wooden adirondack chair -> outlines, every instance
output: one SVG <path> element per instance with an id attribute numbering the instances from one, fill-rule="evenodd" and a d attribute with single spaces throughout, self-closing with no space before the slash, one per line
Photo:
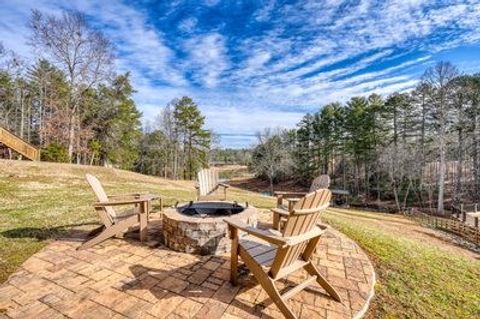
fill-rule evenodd
<path id="1" fill-rule="evenodd" d="M 282 208 L 290 210 L 293 204 L 308 193 L 315 191 L 319 189 L 328 189 L 330 185 L 330 177 L 325 174 L 317 177 L 313 180 L 309 190 L 309 192 L 294 192 L 282 191 L 274 192 L 274 196 L 277 197 L 277 208 Z M 284 201 L 286 201 L 287 205 L 284 204 Z"/>
<path id="2" fill-rule="evenodd" d="M 288 213 L 287 221 L 282 231 L 268 230 L 262 230 L 248 226 L 234 217 L 225 220 L 229 226 L 230 236 L 232 240 L 231 259 L 231 283 L 237 285 L 237 279 L 238 255 L 242 259 L 272 300 L 278 307 L 286 318 L 292 319 L 296 317 L 285 301 L 304 289 L 315 281 L 327 291 L 334 300 L 342 302 L 338 293 L 319 272 L 311 259 L 321 235 L 327 227 L 316 225 L 321 211 L 328 207 L 331 195 L 330 190 L 322 189 L 308 194 L 296 203 L 292 211 Z M 310 275 L 308 279 L 283 294 L 277 289 L 275 282 L 302 268 Z M 239 238 L 238 230 L 246 232 L 250 236 Z M 260 239 L 269 244 L 264 244 L 252 237 Z"/>
<path id="3" fill-rule="evenodd" d="M 217 169 L 202 169 L 197 173 L 198 184 L 196 185 L 197 191 L 197 200 L 210 197 L 214 195 L 221 187 L 223 190 L 222 196 L 220 199 L 226 200 L 227 190 L 230 186 L 219 182 L 219 175 Z"/>
<path id="4" fill-rule="evenodd" d="M 150 201 L 156 198 L 154 195 L 131 194 L 108 196 L 104 190 L 99 180 L 94 176 L 90 174 L 86 174 L 86 178 L 98 200 L 93 205 L 104 225 L 104 229 L 96 236 L 86 241 L 76 249 L 81 250 L 89 248 L 111 237 L 119 235 L 134 226 L 139 226 L 140 240 L 145 241 L 147 234 L 148 213 L 150 209 Z M 126 212 L 119 214 L 113 208 L 117 206 L 135 206 Z"/>

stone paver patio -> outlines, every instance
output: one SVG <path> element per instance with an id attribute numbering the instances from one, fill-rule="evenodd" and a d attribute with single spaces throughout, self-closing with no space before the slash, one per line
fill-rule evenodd
<path id="1" fill-rule="evenodd" d="M 80 242 L 66 239 L 53 242 L 25 262 L 0 288 L 0 318 L 83 318 L 282 318 L 281 314 L 246 268 L 242 269 L 239 286 L 235 287 L 229 283 L 229 256 L 198 256 L 175 252 L 166 248 L 155 239 L 143 245 L 132 239 L 111 239 L 86 251 L 75 251 Z M 364 314 L 372 297 L 375 275 L 372 265 L 363 251 L 352 241 L 331 228 L 321 239 L 314 259 L 320 270 L 340 293 L 344 301 L 343 305 L 334 301 L 316 284 L 289 300 L 289 304 L 299 318 L 358 318 Z M 300 271 L 280 282 L 285 288 L 290 284 L 302 281 L 304 274 Z M 157 235 L 162 222 L 153 220 L 149 232 Z"/>

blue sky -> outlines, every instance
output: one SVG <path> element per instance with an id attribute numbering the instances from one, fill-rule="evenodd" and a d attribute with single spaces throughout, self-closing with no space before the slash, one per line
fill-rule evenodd
<path id="1" fill-rule="evenodd" d="M 189 95 L 195 99 L 206 117 L 207 127 L 220 134 L 222 146 L 239 147 L 252 145 L 255 133 L 266 127 L 293 127 L 306 112 L 315 111 L 330 101 L 344 101 L 352 96 L 369 94 L 375 92 L 384 95 L 413 88 L 426 68 L 440 60 L 450 60 L 466 73 L 480 72 L 480 1 L 427 1 L 417 0 L 373 1 L 369 0 L 347 1 L 217 1 L 213 0 L 183 1 L 61 1 L 57 0 L 17 1 L 3 1 L 0 7 L 0 40 L 4 46 L 27 58 L 32 58 L 32 52 L 26 43 L 29 32 L 26 25 L 32 8 L 56 14 L 63 9 L 83 10 L 92 24 L 103 30 L 115 45 L 119 71 L 130 71 L 136 89 L 135 100 L 144 115 L 144 123 L 151 121 L 164 105 L 174 98 Z"/>

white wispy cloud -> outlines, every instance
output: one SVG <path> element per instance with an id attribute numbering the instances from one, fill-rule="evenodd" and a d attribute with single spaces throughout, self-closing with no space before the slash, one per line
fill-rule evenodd
<path id="1" fill-rule="evenodd" d="M 189 32 L 193 31 L 196 26 L 198 22 L 198 20 L 194 17 L 190 17 L 183 20 L 179 23 L 179 29 L 184 32 Z"/>
<path id="2" fill-rule="evenodd" d="M 178 0 L 165 3 L 163 11 L 149 12 L 140 3 L 130 4 L 121 0 L 103 1 L 17 0 L 2 4 L 0 11 L 0 40 L 5 46 L 28 58 L 35 58 L 26 42 L 29 31 L 26 24 L 32 8 L 59 15 L 63 8 L 84 11 L 91 22 L 105 33 L 117 47 L 117 68 L 122 71 L 130 71 L 136 89 L 135 100 L 143 112 L 145 120 L 153 119 L 163 105 L 176 97 L 189 94 L 197 101 L 206 117 L 208 127 L 225 134 L 225 141 L 237 146 L 252 138 L 253 133 L 267 126 L 278 127 L 293 127 L 306 110 L 313 111 L 334 100 L 344 101 L 353 96 L 373 93 L 386 94 L 410 89 L 416 85 L 420 74 L 441 53 L 464 45 L 480 45 L 480 0 L 455 1 L 399 0 L 321 1 L 307 0 L 284 4 L 274 0 L 247 3 L 257 7 L 248 17 L 239 17 L 239 25 L 230 26 L 224 17 L 238 17 L 237 9 L 248 7 L 240 2 L 221 2 L 217 0 L 204 0 L 197 3 L 203 10 L 194 10 L 192 3 Z M 202 15 L 207 9 L 222 15 L 221 21 L 211 26 Z M 460 61 L 460 67 L 471 72 L 480 71 L 478 63 Z M 189 11 L 170 24 L 160 24 L 170 16 L 175 16 L 186 5 Z"/>
<path id="3" fill-rule="evenodd" d="M 226 70 L 228 66 L 228 58 L 225 46 L 225 42 L 222 35 L 218 33 L 211 33 L 206 35 L 196 36 L 185 41 L 184 46 L 185 50 L 189 56 L 186 66 L 188 68 L 195 71 L 194 79 L 204 84 L 208 88 L 213 88 L 219 83 L 222 72 Z"/>

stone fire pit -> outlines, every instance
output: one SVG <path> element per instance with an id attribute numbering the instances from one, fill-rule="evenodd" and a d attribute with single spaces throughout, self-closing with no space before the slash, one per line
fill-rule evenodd
<path id="1" fill-rule="evenodd" d="M 198 202 L 182 203 L 174 207 L 166 209 L 163 214 L 163 233 L 166 246 L 174 250 L 182 252 L 204 255 L 220 255 L 230 251 L 230 240 L 228 237 L 228 228 L 223 219 L 230 216 L 233 216 L 254 227 L 257 222 L 257 213 L 255 207 L 251 206 L 246 203 L 242 205 L 235 202 L 213 201 L 200 201 Z"/>

